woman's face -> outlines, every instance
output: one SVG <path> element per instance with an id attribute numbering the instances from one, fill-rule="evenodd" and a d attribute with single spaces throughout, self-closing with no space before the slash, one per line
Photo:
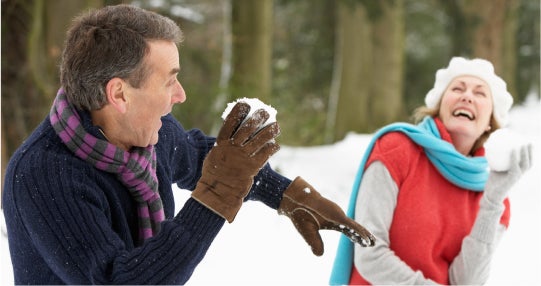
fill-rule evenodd
<path id="1" fill-rule="evenodd" d="M 444 92 L 441 102 L 439 116 L 453 140 L 453 144 L 463 146 L 471 144 L 470 149 L 478 138 L 485 132 L 491 129 L 489 125 L 493 110 L 493 100 L 491 91 L 487 83 L 483 80 L 474 76 L 460 76 L 453 79 L 450 84 Z M 458 150 L 464 153 L 469 153 L 471 150 Z"/>

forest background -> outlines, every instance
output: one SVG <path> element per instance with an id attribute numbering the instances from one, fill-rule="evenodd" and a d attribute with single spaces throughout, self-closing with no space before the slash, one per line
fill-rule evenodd
<path id="1" fill-rule="evenodd" d="M 58 66 L 66 30 L 73 17 L 86 9 L 121 3 L 133 4 L 172 17 L 184 31 L 185 40 L 179 48 L 182 70 L 179 79 L 187 93 L 188 102 L 175 108 L 172 113 L 187 129 L 198 128 L 213 136 L 221 123 L 220 116 L 227 102 L 243 97 L 256 97 L 276 108 L 282 131 L 279 141 L 283 145 L 304 146 L 328 144 L 341 140 L 348 132 L 369 133 L 393 121 L 409 121 L 413 110 L 424 103 L 424 97 L 433 84 L 436 70 L 445 67 L 453 56 L 478 57 L 488 59 L 494 64 L 497 73 L 505 79 L 517 105 L 531 93 L 539 98 L 540 78 L 540 0 L 261 0 L 152 0 L 126 1 L 104 0 L 1 0 L 1 150 L 2 176 L 10 156 L 48 112 L 59 85 Z"/>

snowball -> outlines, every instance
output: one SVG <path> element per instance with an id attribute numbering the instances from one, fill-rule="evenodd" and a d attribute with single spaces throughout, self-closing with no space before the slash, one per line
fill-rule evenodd
<path id="1" fill-rule="evenodd" d="M 276 121 L 276 117 L 277 111 L 272 107 L 264 103 L 256 98 L 240 98 L 233 102 L 227 104 L 227 106 L 222 115 L 222 119 L 226 120 L 225 119 L 237 102 L 244 102 L 250 105 L 250 110 L 248 115 L 246 119 L 252 116 L 254 112 L 260 109 L 266 110 L 269 115 L 269 119 L 264 123 L 262 124 L 261 128 L 262 128 Z"/>
<path id="2" fill-rule="evenodd" d="M 503 128 L 497 130 L 491 134 L 489 138 L 485 144 L 486 158 L 488 162 L 489 168 L 493 171 L 506 171 L 510 168 L 510 164 L 511 154 L 513 150 L 519 150 L 521 146 L 523 146 L 527 144 L 526 140 L 517 134 L 512 132 L 508 128 Z"/>

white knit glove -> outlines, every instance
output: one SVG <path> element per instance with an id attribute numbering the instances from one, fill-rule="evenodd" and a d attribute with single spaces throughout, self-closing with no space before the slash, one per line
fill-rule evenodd
<path id="1" fill-rule="evenodd" d="M 486 183 L 483 198 L 481 202 L 481 207 L 485 204 L 497 205 L 501 204 L 508 194 L 511 188 L 531 166 L 532 162 L 532 147 L 531 143 L 526 145 L 522 146 L 517 150 L 513 150 L 510 155 L 510 168 L 506 171 L 491 171 L 488 179 Z"/>
<path id="2" fill-rule="evenodd" d="M 510 166 L 508 170 L 504 171 L 491 171 L 487 180 L 483 196 L 480 202 L 480 209 L 473 227 L 470 236 L 478 241 L 486 243 L 493 243 L 496 236 L 497 227 L 499 223 L 501 216 L 505 209 L 503 202 L 507 196 L 511 188 L 531 166 L 532 160 L 532 144 L 522 146 L 518 150 L 513 150 L 510 154 Z"/>

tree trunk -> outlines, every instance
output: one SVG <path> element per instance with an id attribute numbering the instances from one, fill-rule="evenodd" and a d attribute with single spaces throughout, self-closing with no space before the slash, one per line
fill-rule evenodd
<path id="1" fill-rule="evenodd" d="M 481 58 L 489 60 L 494 65 L 496 73 L 506 81 L 508 90 L 512 94 L 516 94 L 516 83 L 517 51 L 516 42 L 519 0 L 472 0 L 459 2 L 457 6 L 460 11 L 453 14 L 460 14 L 458 17 L 452 18 L 456 22 L 463 20 L 465 24 L 461 25 L 462 29 L 454 33 L 465 34 L 461 41 L 455 41 L 457 46 L 455 56 L 463 56 Z"/>
<path id="2" fill-rule="evenodd" d="M 43 120 L 49 110 L 59 84 L 58 63 L 66 30 L 74 15 L 84 10 L 84 8 L 101 6 L 102 0 L 58 0 L 54 1 L 36 0 L 23 0 L 19 1 L 2 1 L 2 57 L 5 59 L 2 64 L 2 183 L 6 165 L 11 155 L 36 126 Z"/>
<path id="3" fill-rule="evenodd" d="M 256 97 L 267 103 L 269 103 L 271 87 L 272 29 L 272 24 L 273 4 L 272 0 L 261 0 L 257 1 L 249 0 L 232 0 L 232 17 L 233 71 L 229 90 L 230 100 L 243 97 Z"/>
<path id="4" fill-rule="evenodd" d="M 37 89 L 34 86 L 30 76 L 30 69 L 27 62 L 26 47 L 28 40 L 28 35 L 31 28 L 33 0 L 2 2 L 2 50 L 2 109 L 1 115 L 2 121 L 2 155 L 1 159 L 2 167 L 2 189 L 5 169 L 10 156 L 26 137 L 32 129 L 36 126 L 37 122 L 30 122 L 31 107 L 34 111 L 41 114 L 40 103 L 36 104 L 35 98 L 39 98 Z"/>
<path id="5" fill-rule="evenodd" d="M 344 137 L 349 131 L 366 129 L 369 119 L 369 96 L 371 77 L 372 73 L 365 67 L 370 66 L 370 58 L 372 53 L 370 39 L 371 24 L 362 5 L 339 1 L 337 10 L 336 41 L 333 77 L 331 87 L 326 141 L 330 143 Z"/>
<path id="6" fill-rule="evenodd" d="M 337 32 L 335 54 L 335 65 L 331 89 L 326 136 L 326 142 L 329 143 L 342 138 L 350 131 L 361 132 L 371 132 L 385 124 L 394 121 L 402 116 L 403 105 L 402 89 L 403 85 L 404 55 L 404 33 L 403 0 L 395 1 L 380 1 L 357 3 L 339 1 Z"/>
<path id="7" fill-rule="evenodd" d="M 489 60 L 493 63 L 497 70 L 501 69 L 501 64 L 503 48 L 503 33 L 506 0 L 474 0 L 463 2 L 463 12 L 469 25 L 470 30 L 468 42 L 471 43 L 471 49 L 474 56 Z"/>
<path id="8" fill-rule="evenodd" d="M 398 120 L 402 115 L 404 107 L 402 90 L 403 90 L 405 51 L 404 33 L 405 35 L 404 5 L 402 0 L 395 1 L 379 1 L 382 11 L 381 16 L 376 18 L 373 22 L 372 39 L 373 49 L 372 63 L 368 68 L 372 70 L 373 74 L 371 84 L 371 118 L 369 128 L 374 129 Z"/>
<path id="9" fill-rule="evenodd" d="M 228 87 L 232 74 L 232 39 L 231 22 L 232 14 L 231 0 L 226 0 L 222 2 L 223 20 L 223 29 L 222 54 L 219 85 L 219 91 L 213 104 L 213 111 L 217 114 L 221 114 L 223 111 L 230 97 L 228 91 Z M 210 133 L 217 135 L 222 125 L 221 121 L 216 121 L 212 125 Z"/>

